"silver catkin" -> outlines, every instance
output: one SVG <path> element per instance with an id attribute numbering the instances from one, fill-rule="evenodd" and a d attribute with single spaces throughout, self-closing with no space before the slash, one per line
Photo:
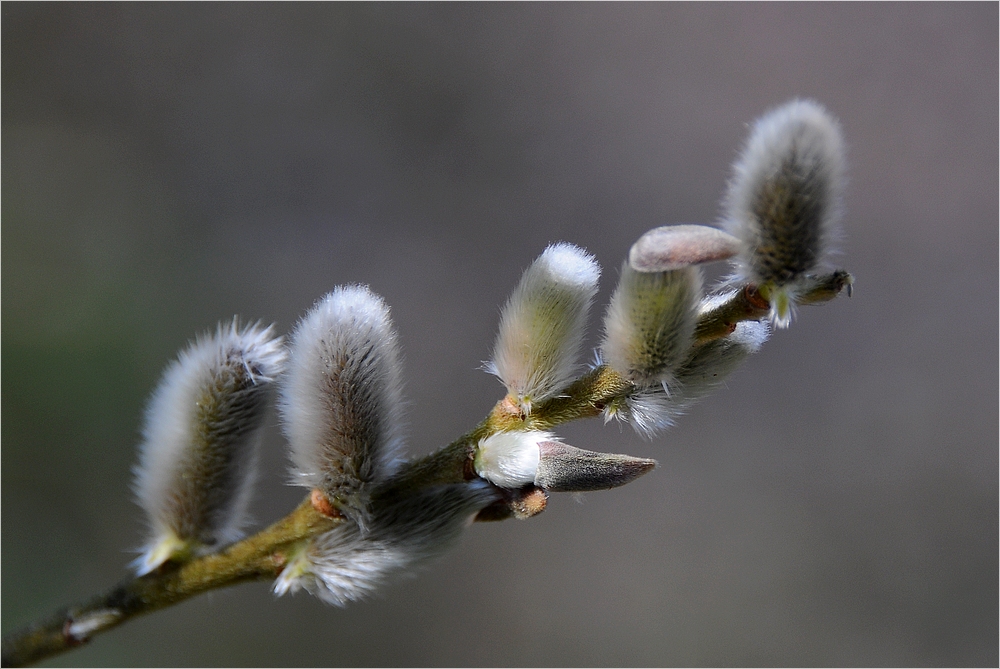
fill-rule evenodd
<path id="1" fill-rule="evenodd" d="M 750 135 L 736 163 L 725 201 L 726 227 L 744 243 L 738 259 L 738 270 L 744 278 L 759 284 L 785 285 L 812 271 L 823 261 L 829 250 L 841 211 L 845 169 L 844 146 L 839 124 L 822 106 L 812 100 L 795 100 L 766 114 L 755 122 Z"/>

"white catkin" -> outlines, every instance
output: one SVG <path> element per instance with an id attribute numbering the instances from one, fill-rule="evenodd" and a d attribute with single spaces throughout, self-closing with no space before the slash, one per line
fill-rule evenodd
<path id="1" fill-rule="evenodd" d="M 672 395 L 668 395 L 662 387 L 653 386 L 639 389 L 627 396 L 622 406 L 605 409 L 605 422 L 615 418 L 631 425 L 636 432 L 645 438 L 650 439 L 673 425 L 677 417 L 683 412 L 683 408 Z"/>
<path id="2" fill-rule="evenodd" d="M 139 505 L 145 510 L 152 531 L 144 553 L 134 565 L 141 574 L 151 571 L 178 551 L 205 551 L 238 538 L 245 520 L 254 478 L 258 443 L 264 414 L 272 394 L 274 380 L 282 371 L 286 355 L 281 338 L 273 335 L 272 329 L 253 325 L 241 328 L 235 319 L 227 326 L 220 325 L 214 334 L 197 338 L 167 369 L 147 408 L 134 486 Z"/>
<path id="3" fill-rule="evenodd" d="M 782 286 L 792 283 L 804 274 L 812 271 L 823 261 L 836 234 L 835 229 L 840 216 L 845 178 L 844 145 L 839 124 L 822 106 L 812 100 L 794 100 L 769 112 L 755 122 L 750 135 L 736 163 L 725 201 L 725 226 L 744 244 L 736 263 L 739 278 L 760 284 L 765 283 Z"/>
<path id="4" fill-rule="evenodd" d="M 746 321 L 737 324 L 735 330 L 728 336 L 701 344 L 693 348 L 687 359 L 677 372 L 676 378 L 679 388 L 679 400 L 689 404 L 707 395 L 719 386 L 750 355 L 757 352 L 770 336 L 771 329 L 766 322 Z"/>
<path id="5" fill-rule="evenodd" d="M 398 465 L 402 448 L 402 388 L 401 355 L 387 304 L 365 286 L 343 286 L 324 297 L 304 316 L 292 335 L 289 369 L 282 386 L 279 407 L 290 446 L 294 483 L 323 491 L 344 513 L 363 526 L 367 517 L 367 499 L 372 487 L 390 476 Z"/>
<path id="6" fill-rule="evenodd" d="M 597 290 L 600 269 L 593 257 L 582 249 L 567 243 L 557 243 L 549 246 L 527 270 L 503 310 L 492 359 L 486 368 L 501 379 L 508 391 L 526 413 L 530 413 L 531 405 L 554 396 L 572 380 L 585 331 L 589 306 Z"/>
<path id="7" fill-rule="evenodd" d="M 501 498 L 497 489 L 482 479 L 464 483 L 438 486 L 422 490 L 413 496 L 387 500 L 373 513 L 370 526 L 364 533 L 355 524 L 347 522 L 313 539 L 300 557 L 300 562 L 285 568 L 296 573 L 279 576 L 274 589 L 279 595 L 304 589 L 327 603 L 340 606 L 369 596 L 393 577 L 408 573 L 447 550 L 456 540 L 478 511 Z"/>

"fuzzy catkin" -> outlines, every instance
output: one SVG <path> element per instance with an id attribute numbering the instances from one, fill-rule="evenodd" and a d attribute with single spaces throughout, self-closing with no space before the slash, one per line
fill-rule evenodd
<path id="1" fill-rule="evenodd" d="M 678 400 L 682 403 L 689 404 L 705 396 L 719 386 L 750 355 L 757 352 L 770 336 L 771 329 L 766 322 L 754 321 L 746 321 L 736 324 L 734 331 L 728 336 L 700 344 L 694 347 L 676 374 L 679 390 Z"/>
<path id="2" fill-rule="evenodd" d="M 639 272 L 624 263 L 621 277 L 606 312 L 604 323 L 605 336 L 601 348 L 601 354 L 605 363 L 634 383 L 643 386 L 660 384 L 672 380 L 672 372 L 683 360 L 691 346 L 702 282 L 700 271 L 696 266 L 662 272 Z"/>
<path id="3" fill-rule="evenodd" d="M 272 394 L 272 382 L 281 373 L 286 356 L 280 337 L 274 337 L 272 329 L 252 325 L 241 329 L 235 319 L 229 326 L 220 325 L 214 335 L 201 337 L 183 351 L 165 373 L 151 400 L 147 411 L 135 482 L 136 498 L 148 516 L 152 536 L 136 566 L 140 574 L 150 571 L 178 553 L 206 551 L 239 537 L 252 490 L 259 438 L 264 414 Z"/>
<path id="4" fill-rule="evenodd" d="M 736 265 L 741 277 L 759 284 L 787 285 L 816 268 L 827 254 L 841 210 L 845 167 L 844 146 L 839 124 L 822 106 L 812 100 L 794 100 L 758 118 L 736 164 L 725 201 L 726 227 L 744 243 Z"/>
<path id="5" fill-rule="evenodd" d="M 485 481 L 479 479 L 463 483 L 429 487 L 404 497 L 391 496 L 377 501 L 367 531 L 361 531 L 357 525 L 348 522 L 312 539 L 275 582 L 274 591 L 279 595 L 304 589 L 327 603 L 340 606 L 365 598 L 389 580 L 438 556 L 453 544 L 478 511 L 501 498 L 497 489 Z"/>
<path id="6" fill-rule="evenodd" d="M 737 324 L 734 331 L 726 337 L 693 346 L 684 360 L 675 370 L 669 395 L 662 386 L 639 386 L 618 405 L 609 408 L 605 413 L 606 421 L 613 417 L 629 423 L 642 437 L 651 438 L 672 425 L 676 419 L 697 401 L 722 384 L 728 376 L 750 355 L 757 352 L 770 335 L 770 328 L 765 322 L 746 321 Z"/>
<path id="7" fill-rule="evenodd" d="M 363 526 L 367 520 L 369 490 L 394 472 L 402 450 L 402 390 L 401 355 L 387 304 L 365 286 L 343 286 L 324 297 L 301 319 L 292 336 L 289 369 L 281 389 L 280 409 L 284 430 L 289 440 L 294 482 L 309 488 L 318 488 L 344 513 Z"/>
<path id="8" fill-rule="evenodd" d="M 486 368 L 500 378 L 510 394 L 526 413 L 530 413 L 531 405 L 554 396 L 572 380 L 580 347 L 583 340 L 589 306 L 597 290 L 600 269 L 593 257 L 578 247 L 564 242 L 549 246 L 524 273 L 520 282 L 503 309 L 500 326 L 491 361 Z"/>

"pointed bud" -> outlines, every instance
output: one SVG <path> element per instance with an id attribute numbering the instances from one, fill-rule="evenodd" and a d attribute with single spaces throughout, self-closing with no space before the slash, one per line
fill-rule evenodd
<path id="1" fill-rule="evenodd" d="M 771 303 L 773 323 L 780 328 L 789 324 L 797 293 L 796 282 L 820 265 L 827 253 L 840 212 L 845 170 L 844 147 L 839 124 L 822 106 L 810 100 L 795 100 L 758 119 L 736 165 L 726 200 L 727 224 L 731 232 L 742 241 L 743 249 L 738 259 L 738 270 L 743 278 L 757 284 Z"/>
<path id="2" fill-rule="evenodd" d="M 702 282 L 700 271 L 695 267 L 663 272 L 648 273 L 635 271 L 626 263 L 623 267 L 619 284 L 612 297 L 604 319 L 605 336 L 601 349 L 602 358 L 610 367 L 637 385 L 644 386 L 667 383 L 671 380 L 673 372 L 685 357 L 692 343 Z"/>
<path id="3" fill-rule="evenodd" d="M 535 480 L 536 485 L 548 491 L 557 492 L 578 492 L 609 489 L 627 484 L 655 468 L 657 464 L 655 460 L 638 458 L 623 455 L 600 453 L 580 449 L 555 441 L 544 441 L 539 444 L 540 458 Z"/>
<path id="4" fill-rule="evenodd" d="M 641 272 L 659 272 L 682 269 L 690 266 L 732 258 L 740 251 L 741 245 L 739 239 L 721 230 L 703 225 L 685 224 L 658 227 L 645 233 L 631 247 L 629 255 L 629 265 L 635 270 Z"/>
<path id="5" fill-rule="evenodd" d="M 495 522 L 513 518 L 521 520 L 533 517 L 544 511 L 547 505 L 548 496 L 545 490 L 535 485 L 528 485 L 523 487 L 510 489 L 497 488 L 502 495 L 502 498 L 481 510 L 475 517 L 475 522 Z"/>
<path id="6" fill-rule="evenodd" d="M 503 489 L 518 489 L 533 485 L 552 492 L 564 492 L 608 489 L 629 483 L 656 466 L 655 461 L 622 455 L 600 453 L 579 449 L 559 442 L 549 433 L 541 431 L 496 433 L 480 441 L 474 463 L 478 475 Z M 514 516 L 520 517 L 528 515 L 518 515 L 516 508 Z"/>
<path id="7" fill-rule="evenodd" d="M 535 516 L 544 511 L 547 506 L 548 495 L 545 490 L 537 486 L 531 486 L 517 491 L 512 491 L 513 497 L 509 503 L 509 507 L 514 518 L 518 520 L 524 520 Z"/>
<path id="8" fill-rule="evenodd" d="M 578 247 L 565 243 L 558 243 L 548 247 L 527 270 L 504 308 L 491 362 L 487 364 L 487 369 L 501 379 L 511 396 L 525 414 L 530 413 L 531 405 L 554 396 L 572 380 L 578 352 L 583 340 L 589 306 L 596 292 L 600 269 L 593 257 Z"/>
<path id="9" fill-rule="evenodd" d="M 139 575 L 148 573 L 167 560 L 207 552 L 237 538 L 250 500 L 261 425 L 272 391 L 272 382 L 282 369 L 286 355 L 280 339 L 273 336 L 271 327 L 264 329 L 254 325 L 240 329 L 235 319 L 229 327 L 219 326 L 214 335 L 202 337 L 183 351 L 165 373 L 147 409 L 135 486 L 138 502 L 147 513 L 153 534 L 142 557 L 135 564 Z"/>
<path id="10" fill-rule="evenodd" d="M 395 471 L 402 444 L 401 428 L 402 382 L 397 338 L 385 302 L 363 286 L 339 287 L 319 301 L 307 314 L 293 332 L 288 374 L 281 390 L 281 415 L 289 443 L 295 483 L 320 490 L 335 507 L 360 524 L 366 523 L 369 489 Z"/>

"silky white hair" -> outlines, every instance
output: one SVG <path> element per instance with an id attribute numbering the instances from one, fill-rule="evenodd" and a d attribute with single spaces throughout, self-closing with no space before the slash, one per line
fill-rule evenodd
<path id="1" fill-rule="evenodd" d="M 673 424 L 675 420 L 696 402 L 724 383 L 725 379 L 750 355 L 759 350 L 770 334 L 770 328 L 767 323 L 758 321 L 745 321 L 737 324 L 731 335 L 693 346 L 683 363 L 677 368 L 669 389 L 656 385 L 638 387 L 624 398 L 623 402 L 608 407 L 604 413 L 605 421 L 615 418 L 628 423 L 642 436 L 650 439 Z"/>
<path id="2" fill-rule="evenodd" d="M 701 270 L 694 266 L 663 272 L 638 272 L 625 262 L 618 285 L 604 315 L 604 339 L 601 346 L 601 355 L 605 363 L 624 377 L 640 386 L 663 385 L 671 382 L 674 369 L 684 360 L 690 348 L 697 319 L 697 308 L 702 288 Z"/>
<path id="3" fill-rule="evenodd" d="M 477 445 L 474 467 L 477 474 L 483 478 L 503 488 L 515 489 L 534 482 L 539 465 L 540 457 L 539 442 L 555 440 L 554 434 L 544 431 L 505 431 L 493 434 L 481 440 Z"/>
<path id="4" fill-rule="evenodd" d="M 486 369 L 498 376 L 524 413 L 530 413 L 531 405 L 554 396 L 573 379 L 579 350 L 583 340 L 590 304 L 597 291 L 600 268 L 592 256 L 582 249 L 566 242 L 549 245 L 524 273 L 519 284 L 504 307 L 491 361 L 486 364 Z"/>
<path id="5" fill-rule="evenodd" d="M 760 284 L 788 285 L 823 262 L 836 235 L 836 225 L 840 217 L 845 178 L 845 151 L 840 126 L 824 107 L 814 101 L 796 99 L 767 113 L 754 123 L 749 137 L 736 163 L 725 201 L 725 227 L 744 244 L 735 264 L 740 278 Z"/>
<path id="6" fill-rule="evenodd" d="M 281 389 L 279 408 L 290 447 L 294 483 L 322 491 L 339 509 L 363 527 L 368 519 L 368 498 L 371 488 L 392 474 L 401 460 L 403 403 L 401 359 L 397 337 L 385 302 L 364 285 L 340 286 L 317 302 L 299 323 L 292 334 L 289 369 Z"/>
<path id="7" fill-rule="evenodd" d="M 758 351 L 770 336 L 771 329 L 767 323 L 762 321 L 744 321 L 736 324 L 734 331 L 726 337 L 712 340 L 695 346 L 691 351 L 687 359 L 676 373 L 678 388 L 679 401 L 689 403 L 702 398 L 720 386 L 731 373 L 744 362 L 748 356 Z"/>
<path id="8" fill-rule="evenodd" d="M 475 479 L 465 483 L 432 486 L 410 495 L 391 495 L 377 499 L 368 529 L 364 531 L 350 521 L 343 522 L 334 529 L 313 538 L 289 564 L 275 582 L 274 591 L 279 595 L 304 589 L 327 603 L 340 606 L 369 596 L 394 576 L 408 573 L 447 550 L 472 520 L 477 512 L 502 498 L 497 489 L 484 480 Z"/>
<path id="9" fill-rule="evenodd" d="M 220 324 L 214 334 L 202 336 L 188 346 L 166 370 L 146 410 L 134 488 L 139 505 L 145 510 L 152 532 L 144 553 L 135 564 L 140 575 L 151 571 L 178 552 L 211 550 L 239 538 L 252 492 L 260 433 L 275 378 L 281 373 L 286 357 L 281 338 L 273 336 L 273 327 L 263 328 L 256 324 L 241 328 L 236 318 L 227 326 Z"/>

